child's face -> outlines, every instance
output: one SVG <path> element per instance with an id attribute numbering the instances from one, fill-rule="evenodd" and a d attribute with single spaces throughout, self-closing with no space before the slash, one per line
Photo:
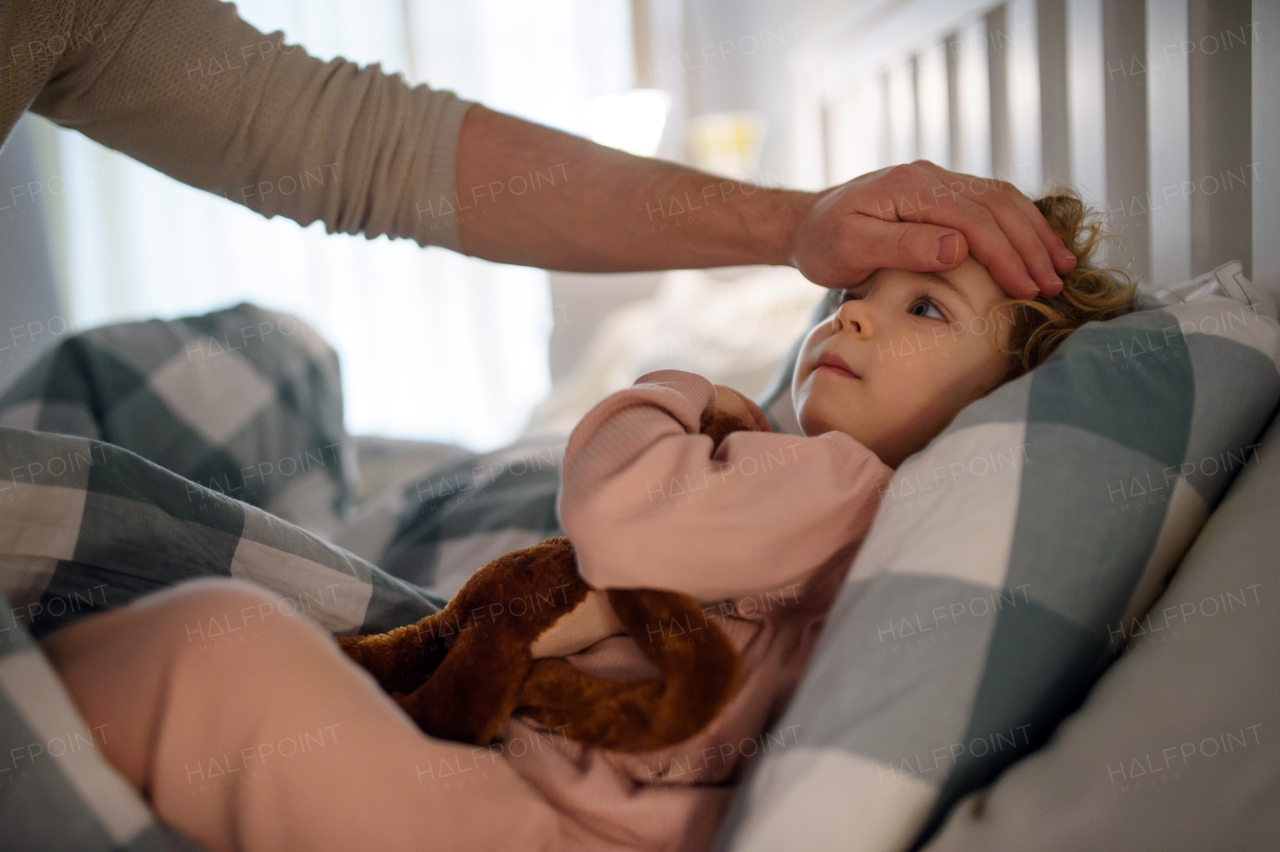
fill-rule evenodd
<path id="1" fill-rule="evenodd" d="M 894 468 L 938 434 L 964 406 L 996 386 L 1008 370 L 1008 358 L 997 349 L 994 331 L 1005 344 L 1012 315 L 1009 308 L 994 314 L 991 309 L 1009 298 L 996 284 L 985 267 L 969 257 L 957 269 L 937 274 L 881 269 L 845 293 L 845 301 L 832 316 L 815 326 L 806 337 L 798 358 L 792 384 L 793 401 L 800 426 L 809 437 L 833 430 L 844 432 L 868 447 L 887 465 Z M 853 373 L 818 364 L 820 359 L 835 356 L 843 360 Z"/>

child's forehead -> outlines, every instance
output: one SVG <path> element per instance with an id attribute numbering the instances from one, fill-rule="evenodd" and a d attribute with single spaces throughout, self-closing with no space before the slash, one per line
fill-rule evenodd
<path id="1" fill-rule="evenodd" d="M 885 268 L 877 270 L 870 276 L 857 284 L 845 288 L 844 292 L 865 293 L 868 289 L 882 282 L 901 281 L 905 278 L 915 281 L 952 289 L 975 310 L 982 311 L 1006 297 L 1004 292 L 995 281 L 987 268 L 969 255 L 956 269 L 933 272 Z"/>

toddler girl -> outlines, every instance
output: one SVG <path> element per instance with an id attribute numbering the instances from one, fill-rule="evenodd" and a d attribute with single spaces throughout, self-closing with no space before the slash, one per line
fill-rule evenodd
<path id="1" fill-rule="evenodd" d="M 105 725 L 104 756 L 147 797 L 157 813 L 214 852 L 233 850 L 603 849 L 690 850 L 707 848 L 745 766 L 758 754 L 804 743 L 803 730 L 772 730 L 803 674 L 816 637 L 896 466 L 929 443 L 965 405 L 1040 362 L 1078 325 L 1131 310 L 1133 288 L 1086 266 L 1098 239 L 1098 225 L 1073 194 L 1039 199 L 1037 206 L 1081 261 L 1058 296 L 1008 301 L 984 267 L 972 259 L 941 275 L 881 269 L 856 286 L 829 294 L 831 312 L 803 342 L 792 380 L 792 399 L 804 436 L 774 433 L 753 401 L 693 373 L 659 369 L 599 403 L 574 429 L 566 449 L 558 514 L 592 587 L 654 587 L 684 592 L 704 603 L 709 620 L 689 629 L 724 631 L 743 655 L 743 685 L 707 728 L 681 744 L 650 753 L 628 754 L 589 748 L 517 716 L 507 721 L 494 745 L 480 748 L 427 738 L 364 671 L 345 658 L 331 636 L 306 618 L 258 617 L 272 600 L 256 586 L 226 578 L 192 581 L 83 620 L 46 638 L 42 644 L 90 726 Z M 655 673 L 630 637 L 613 634 L 567 656 L 575 666 L 603 676 L 636 677 Z M 248 625 L 241 641 L 215 653 L 191 641 L 194 626 L 231 617 Z M 753 428 L 728 435 L 713 455 L 711 438 L 698 433 L 701 415 L 718 409 L 737 415 Z"/>

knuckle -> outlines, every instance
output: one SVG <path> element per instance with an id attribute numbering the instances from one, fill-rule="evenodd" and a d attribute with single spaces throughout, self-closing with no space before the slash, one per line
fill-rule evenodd
<path id="1" fill-rule="evenodd" d="M 905 183 L 914 179 L 916 173 L 912 164 L 899 164 L 892 167 L 886 176 L 896 183 Z"/>
<path id="2" fill-rule="evenodd" d="M 972 211 L 972 215 L 979 220 L 981 226 L 984 230 L 998 227 L 998 224 L 992 212 L 984 205 L 975 205 L 975 209 Z"/>

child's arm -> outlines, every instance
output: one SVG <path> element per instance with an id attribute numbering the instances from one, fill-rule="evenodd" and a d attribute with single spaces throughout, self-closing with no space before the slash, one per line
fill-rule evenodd
<path id="1" fill-rule="evenodd" d="M 715 405 L 715 386 L 701 375 L 677 370 L 658 370 L 639 377 L 633 387 L 608 396 L 585 416 L 569 437 L 557 510 L 563 527 L 575 546 L 581 576 L 594 587 L 652 587 L 684 592 L 704 602 L 782 587 L 799 580 L 847 543 L 865 535 L 878 506 L 880 490 L 893 474 L 871 451 L 847 435 L 835 431 L 814 437 L 750 431 L 734 432 L 725 437 L 713 458 L 711 437 L 698 433 L 701 414 Z"/>

